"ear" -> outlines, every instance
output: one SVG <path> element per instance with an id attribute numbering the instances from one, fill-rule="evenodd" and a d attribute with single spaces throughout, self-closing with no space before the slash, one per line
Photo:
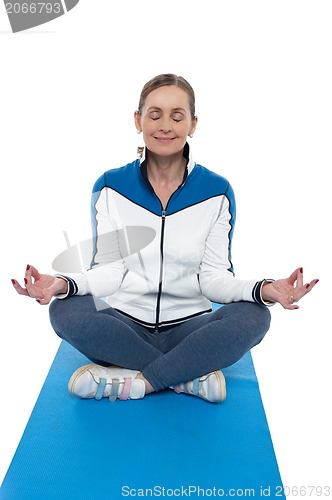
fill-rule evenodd
<path id="1" fill-rule="evenodd" d="M 192 125 L 189 131 L 189 132 L 188 136 L 190 134 L 194 134 L 194 132 L 195 132 L 198 120 L 197 116 L 196 115 L 192 121 Z"/>
<path id="2" fill-rule="evenodd" d="M 137 130 L 137 131 L 142 132 L 141 121 L 140 114 L 139 116 L 137 109 L 134 114 L 135 126 Z"/>

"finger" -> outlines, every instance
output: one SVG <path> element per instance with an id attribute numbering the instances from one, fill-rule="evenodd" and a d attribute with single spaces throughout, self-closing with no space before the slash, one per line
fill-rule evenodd
<path id="1" fill-rule="evenodd" d="M 293 293 L 292 293 L 288 296 L 287 303 L 287 304 L 291 305 L 295 303 L 299 299 L 296 299 L 294 295 L 295 293 L 293 289 Z"/>
<path id="2" fill-rule="evenodd" d="M 25 272 L 25 276 L 24 280 L 26 284 L 28 284 L 26 283 L 32 284 L 32 279 L 31 266 L 29 265 L 28 264 Z"/>
<path id="3" fill-rule="evenodd" d="M 29 282 L 27 278 L 23 279 L 25 280 L 26 291 L 27 290 L 29 296 L 33 298 L 43 298 L 44 296 L 42 289 L 33 284 L 30 276 L 30 280 Z"/>
<path id="4" fill-rule="evenodd" d="M 299 309 L 299 306 L 292 303 L 287 302 L 287 300 L 283 300 L 279 302 L 282 306 L 283 307 L 286 309 L 290 310 L 294 310 Z"/>
<path id="5" fill-rule="evenodd" d="M 300 268 L 299 268 L 295 270 L 290 276 L 287 280 L 288 283 L 292 285 L 297 281 L 298 277 L 298 272 Z"/>
<path id="6" fill-rule="evenodd" d="M 36 280 L 36 274 L 39 275 L 38 271 L 32 266 L 31 265 L 27 265 L 25 273 L 25 277 L 30 284 L 33 283 L 32 278 L 33 276 Z"/>
<path id="7" fill-rule="evenodd" d="M 25 285 L 28 292 L 28 295 L 34 299 L 40 299 L 44 298 L 42 289 L 32 283 L 26 283 L 26 285 Z"/>
<path id="8" fill-rule="evenodd" d="M 295 292 L 290 296 L 292 298 L 293 296 L 293 300 L 288 301 L 291 303 L 300 301 L 305 295 L 311 291 L 313 287 L 317 284 L 319 280 L 317 278 L 310 283 L 305 285 L 300 288 L 301 287 L 296 287 L 296 295 Z"/>
<path id="9" fill-rule="evenodd" d="M 37 269 L 33 266 L 32 265 L 28 265 L 27 268 L 27 272 L 36 280 L 40 279 L 41 276 Z"/>
<path id="10" fill-rule="evenodd" d="M 45 293 L 43 297 L 37 298 L 36 301 L 41 305 L 45 305 L 49 304 L 53 296 L 53 294 L 49 293 Z"/>
<path id="11" fill-rule="evenodd" d="M 36 301 L 41 305 L 45 305 L 49 304 L 50 300 L 51 299 L 47 299 L 37 298 Z"/>
<path id="12" fill-rule="evenodd" d="M 306 284 L 304 288 L 305 288 L 305 294 L 309 293 L 316 285 L 319 281 L 319 279 L 314 279 L 316 280 L 312 280 L 309 284 Z"/>
<path id="13" fill-rule="evenodd" d="M 303 286 L 303 269 L 302 267 L 297 270 L 297 286 L 298 288 L 302 288 Z"/>
<path id="14" fill-rule="evenodd" d="M 40 288 L 35 286 L 32 280 L 32 276 L 33 277 L 40 274 L 38 272 L 33 266 L 27 265 L 24 281 L 29 296 L 33 298 L 43 298 L 43 294 L 41 289 Z"/>
<path id="15" fill-rule="evenodd" d="M 18 282 L 16 280 L 12 279 L 11 281 L 12 281 L 13 286 L 17 292 L 19 294 L 28 296 L 29 295 L 26 289 L 20 286 Z"/>

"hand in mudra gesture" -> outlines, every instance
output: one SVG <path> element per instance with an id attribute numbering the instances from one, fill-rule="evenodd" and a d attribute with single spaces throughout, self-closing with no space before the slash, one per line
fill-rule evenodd
<path id="1" fill-rule="evenodd" d="M 269 302 L 278 302 L 286 309 L 292 310 L 299 309 L 299 306 L 293 304 L 299 301 L 305 295 L 309 293 L 318 282 L 318 278 L 304 285 L 303 284 L 303 268 L 298 268 L 293 272 L 289 278 L 277 280 L 272 283 L 269 283 L 263 286 L 262 295 L 263 300 Z"/>
<path id="2" fill-rule="evenodd" d="M 12 283 L 18 294 L 28 296 L 36 299 L 41 305 L 49 304 L 53 296 L 63 293 L 66 293 L 67 289 L 67 282 L 61 278 L 46 274 L 40 274 L 37 269 L 32 266 L 28 265 L 25 274 L 24 282 L 25 284 L 25 288 L 20 286 L 20 285 L 16 280 L 12 279 Z"/>
<path id="3" fill-rule="evenodd" d="M 303 268 L 298 268 L 293 272 L 289 278 L 277 280 L 271 283 L 264 285 L 262 291 L 262 297 L 264 301 L 273 303 L 278 302 L 286 309 L 294 310 L 300 307 L 293 304 L 299 301 L 302 297 L 310 292 L 319 280 L 316 279 L 303 286 Z M 24 280 L 25 284 L 25 288 L 21 287 L 17 281 L 13 279 L 12 282 L 14 287 L 19 294 L 28 296 L 37 300 L 40 304 L 44 305 L 49 304 L 53 296 L 67 292 L 67 283 L 64 279 L 45 274 L 40 274 L 36 268 L 28 265 L 26 271 Z"/>

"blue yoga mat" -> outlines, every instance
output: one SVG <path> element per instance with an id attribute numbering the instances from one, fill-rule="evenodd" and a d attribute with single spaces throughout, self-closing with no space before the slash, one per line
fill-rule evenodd
<path id="1" fill-rule="evenodd" d="M 212 404 L 195 397 L 166 390 L 148 396 L 141 400 L 110 403 L 106 397 L 100 401 L 79 399 L 69 393 L 67 389 L 68 380 L 76 369 L 90 361 L 63 340 L 60 346 L 3 483 L 0 492 L 0 500 L 74 500 L 103 500 L 139 497 L 227 497 L 284 498 L 281 481 L 250 352 L 237 363 L 224 371 L 227 387 L 227 399 L 221 404 Z"/>

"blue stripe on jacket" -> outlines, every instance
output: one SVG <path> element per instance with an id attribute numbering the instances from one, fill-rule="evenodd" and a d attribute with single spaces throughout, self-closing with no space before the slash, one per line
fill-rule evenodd
<path id="1" fill-rule="evenodd" d="M 140 169 L 141 164 L 139 159 L 122 167 L 109 170 L 99 177 L 93 188 L 91 207 L 92 226 L 94 243 L 92 265 L 96 251 L 97 226 L 95 205 L 100 192 L 104 187 L 108 187 L 114 190 L 132 202 L 159 216 L 162 216 L 162 207 L 160 201 L 152 190 L 147 184 L 142 175 Z M 231 244 L 236 216 L 236 207 L 234 193 L 228 181 L 223 177 L 198 164 L 196 164 L 184 183 L 171 197 L 168 203 L 166 214 L 170 215 L 211 198 L 216 196 L 225 195 L 229 201 L 229 208 L 231 217 L 230 222 L 231 228 L 229 234 L 229 260 L 231 263 Z M 229 270 L 233 272 L 233 265 Z"/>

